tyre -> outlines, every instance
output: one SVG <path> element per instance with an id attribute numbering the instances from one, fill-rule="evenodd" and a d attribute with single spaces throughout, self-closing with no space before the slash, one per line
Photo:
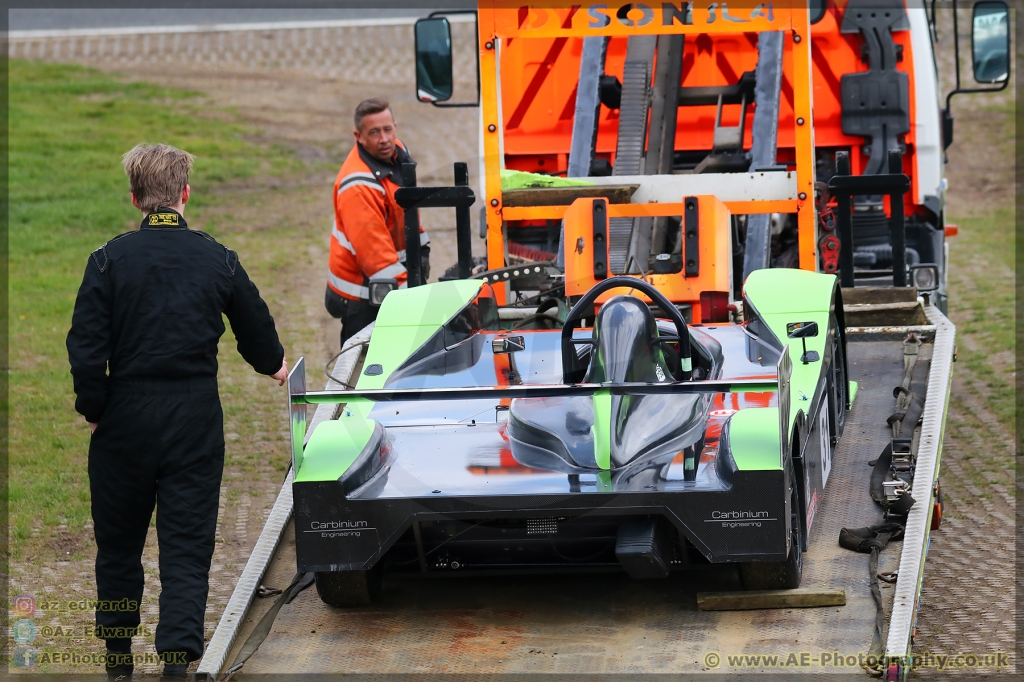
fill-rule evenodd
<path id="1" fill-rule="evenodd" d="M 845 414 L 848 407 L 849 397 L 848 398 L 849 383 L 840 339 L 838 333 L 833 343 L 831 378 L 831 401 L 834 408 L 834 436 L 838 438 L 842 434 L 845 424 Z"/>
<path id="2" fill-rule="evenodd" d="M 774 590 L 798 588 L 801 582 L 803 562 L 801 518 L 797 485 L 791 469 L 790 473 L 791 515 L 791 544 L 789 554 L 785 561 L 744 562 L 739 565 L 741 582 L 746 590 Z"/>
<path id="3" fill-rule="evenodd" d="M 323 602 L 331 606 L 340 607 L 365 606 L 370 604 L 379 596 L 383 574 L 378 566 L 368 570 L 363 570 L 328 572 L 315 572 L 315 584 L 318 595 Z"/>

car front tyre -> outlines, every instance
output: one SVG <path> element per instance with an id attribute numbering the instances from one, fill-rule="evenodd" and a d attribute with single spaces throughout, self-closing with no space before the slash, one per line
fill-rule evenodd
<path id="1" fill-rule="evenodd" d="M 323 602 L 331 606 L 340 607 L 367 606 L 372 603 L 379 596 L 383 575 L 378 565 L 368 570 L 339 571 L 331 572 L 315 572 L 315 584 L 318 595 Z"/>

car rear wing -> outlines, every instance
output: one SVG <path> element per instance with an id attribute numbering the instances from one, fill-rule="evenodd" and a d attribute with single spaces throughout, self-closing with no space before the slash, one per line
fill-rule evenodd
<path id="1" fill-rule="evenodd" d="M 591 395 L 602 392 L 612 395 L 657 395 L 744 392 L 779 392 L 778 403 L 781 434 L 788 434 L 790 418 L 790 382 L 792 367 L 788 344 L 783 350 L 776 368 L 777 377 L 754 378 L 733 380 L 697 380 L 656 383 L 632 383 L 608 384 L 592 383 L 440 388 L 402 388 L 307 391 L 304 358 L 300 358 L 290 373 L 288 381 L 289 393 L 290 436 L 293 471 L 298 472 L 302 462 L 305 435 L 308 423 L 308 405 L 343 404 L 355 401 L 392 402 L 396 401 L 493 400 Z M 783 436 L 780 440 L 780 458 L 784 463 L 789 439 Z"/>

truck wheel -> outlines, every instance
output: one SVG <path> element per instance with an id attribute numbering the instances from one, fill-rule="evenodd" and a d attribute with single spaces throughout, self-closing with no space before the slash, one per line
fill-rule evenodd
<path id="1" fill-rule="evenodd" d="M 379 594 L 382 580 L 382 572 L 378 566 L 367 570 L 362 570 L 327 572 L 315 572 L 315 584 L 318 594 L 323 602 L 331 606 L 340 607 L 362 606 L 371 604 Z"/>
<path id="2" fill-rule="evenodd" d="M 780 561 L 747 562 L 739 564 L 740 578 L 746 590 L 769 590 L 792 589 L 799 587 L 802 576 L 802 532 L 800 518 L 799 498 L 796 482 L 791 473 L 791 520 L 792 534 L 790 551 L 786 560 Z"/>

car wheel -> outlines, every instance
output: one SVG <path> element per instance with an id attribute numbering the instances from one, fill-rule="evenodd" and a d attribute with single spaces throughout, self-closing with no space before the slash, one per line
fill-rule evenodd
<path id="1" fill-rule="evenodd" d="M 836 438 L 841 435 L 845 425 L 845 414 L 848 407 L 848 392 L 849 386 L 847 373 L 840 340 L 838 334 L 833 342 L 831 378 L 831 402 L 834 407 L 835 423 L 835 434 Z"/>
<path id="2" fill-rule="evenodd" d="M 799 587 L 802 578 L 803 558 L 799 498 L 796 481 L 791 469 L 790 473 L 791 489 L 791 539 L 789 555 L 785 561 L 746 562 L 740 564 L 740 578 L 746 590 L 769 590 L 794 589 Z"/>
<path id="3" fill-rule="evenodd" d="M 315 572 L 315 586 L 321 600 L 331 606 L 340 607 L 363 606 L 371 604 L 379 594 L 383 575 L 379 565 L 367 570 L 362 570 L 327 572 Z"/>

